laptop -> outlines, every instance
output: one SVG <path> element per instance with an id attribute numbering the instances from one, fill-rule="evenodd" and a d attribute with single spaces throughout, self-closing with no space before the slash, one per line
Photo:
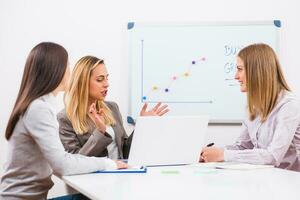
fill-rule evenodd
<path id="1" fill-rule="evenodd" d="M 199 160 L 201 148 L 203 147 L 208 123 L 208 116 L 161 116 L 163 117 L 155 116 L 149 116 L 145 117 L 138 117 L 136 121 L 135 131 L 133 136 L 128 160 L 128 164 L 132 166 L 151 166 L 174 165 L 179 165 L 197 163 Z"/>

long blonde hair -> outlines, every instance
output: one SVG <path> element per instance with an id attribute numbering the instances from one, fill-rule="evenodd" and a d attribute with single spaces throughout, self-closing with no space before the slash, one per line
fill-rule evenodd
<path id="1" fill-rule="evenodd" d="M 75 65 L 67 91 L 66 91 L 64 100 L 65 100 L 66 113 L 69 120 L 71 121 L 73 128 L 77 134 L 83 134 L 88 132 L 89 128 L 90 120 L 88 114 L 89 107 L 88 103 L 89 97 L 89 87 L 90 77 L 93 69 L 100 64 L 104 64 L 104 60 L 91 56 L 85 56 L 80 59 Z M 105 124 L 110 125 L 115 125 L 115 120 L 113 116 L 111 111 L 105 103 L 104 100 L 99 100 L 100 106 L 103 110 L 103 114 L 105 122 Z"/>
<path id="2" fill-rule="evenodd" d="M 279 93 L 284 90 L 291 91 L 286 81 L 282 72 L 280 64 L 277 57 L 275 53 L 271 47 L 265 44 L 253 44 L 248 46 L 243 49 L 238 53 L 238 57 L 240 57 L 244 63 L 245 71 L 246 75 L 247 97 L 248 108 L 249 116 L 250 120 L 254 120 L 259 115 L 263 123 L 267 118 L 276 105 Z"/>

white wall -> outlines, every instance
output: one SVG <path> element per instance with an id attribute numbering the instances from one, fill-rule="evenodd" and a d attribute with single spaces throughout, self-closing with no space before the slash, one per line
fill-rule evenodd
<path id="1" fill-rule="evenodd" d="M 16 97 L 26 57 L 33 46 L 42 41 L 52 41 L 62 44 L 69 52 L 71 67 L 79 57 L 89 54 L 94 55 L 105 59 L 110 73 L 110 90 L 108 99 L 118 102 L 125 119 L 126 115 L 128 102 L 128 79 L 126 22 L 132 21 L 149 22 L 182 22 L 254 20 L 269 20 L 280 19 L 283 25 L 281 32 L 281 48 L 280 59 L 288 81 L 296 93 L 300 96 L 300 80 L 297 76 L 300 71 L 299 49 L 300 43 L 300 29 L 299 25 L 300 13 L 298 0 L 226 0 L 222 1 L 212 0 L 208 1 L 194 0 L 177 1 L 173 0 L 134 0 L 120 1 L 112 0 L 106 1 L 100 0 L 0 0 L 0 117 L 0 131 L 2 135 L 0 141 L 0 165 L 3 165 L 6 149 L 6 145 L 3 135 L 7 121 Z M 214 141 L 220 145 L 231 143 L 238 134 L 238 126 L 210 126 L 208 132 L 208 141 Z M 55 188 L 50 195 L 55 195 L 60 192 L 60 188 Z"/>

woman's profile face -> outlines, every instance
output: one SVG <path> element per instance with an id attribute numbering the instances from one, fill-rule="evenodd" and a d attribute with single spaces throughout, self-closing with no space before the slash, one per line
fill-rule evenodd
<path id="1" fill-rule="evenodd" d="M 107 94 L 109 85 L 108 80 L 108 76 L 107 70 L 104 64 L 100 64 L 94 68 L 91 73 L 89 85 L 89 96 L 90 100 L 94 101 L 97 100 L 104 100 Z"/>
<path id="2" fill-rule="evenodd" d="M 246 80 L 246 76 L 244 64 L 243 60 L 239 57 L 237 57 L 237 70 L 235 75 L 235 79 L 240 83 L 240 91 L 242 92 L 246 92 L 247 90 Z"/>

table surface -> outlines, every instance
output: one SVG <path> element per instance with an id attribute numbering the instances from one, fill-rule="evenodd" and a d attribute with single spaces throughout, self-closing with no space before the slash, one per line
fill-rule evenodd
<path id="1" fill-rule="evenodd" d="M 213 200 L 228 199 L 232 200 L 237 199 L 256 199 L 299 199 L 300 195 L 300 172 L 297 172 L 275 168 L 269 168 L 241 170 L 217 169 L 204 163 L 195 165 L 159 167 L 149 167 L 146 173 L 138 173 L 134 174 L 130 173 L 116 173 L 108 174 L 96 173 L 80 175 L 66 176 L 62 177 L 63 181 L 78 191 L 92 199 L 99 200 L 116 200 L 167 199 L 177 200 L 178 199 L 209 199 Z"/>

